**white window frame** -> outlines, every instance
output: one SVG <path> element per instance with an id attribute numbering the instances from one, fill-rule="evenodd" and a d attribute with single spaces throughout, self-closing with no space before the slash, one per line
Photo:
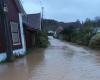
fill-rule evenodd
<path id="1" fill-rule="evenodd" d="M 20 45 L 21 43 L 19 34 L 19 30 L 18 23 L 16 22 L 12 22 L 14 21 L 10 22 L 11 27 L 11 32 L 13 45 Z M 18 39 L 18 42 L 16 42 L 14 43 L 13 37 L 13 33 L 16 33 L 18 36 L 17 35 Z M 17 25 L 17 31 L 15 32 L 12 30 L 13 28 L 12 27 L 13 25 Z"/>

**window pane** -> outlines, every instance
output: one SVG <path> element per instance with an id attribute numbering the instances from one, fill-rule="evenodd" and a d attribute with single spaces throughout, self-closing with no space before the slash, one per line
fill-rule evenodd
<path id="1" fill-rule="evenodd" d="M 19 43 L 19 38 L 18 33 L 12 33 L 13 43 L 14 44 Z"/>
<path id="2" fill-rule="evenodd" d="M 18 27 L 18 23 L 14 22 L 11 22 L 11 28 L 12 36 L 13 44 L 17 44 L 20 43 L 19 36 Z"/>
<path id="3" fill-rule="evenodd" d="M 11 22 L 11 32 L 18 32 L 18 23 Z"/>

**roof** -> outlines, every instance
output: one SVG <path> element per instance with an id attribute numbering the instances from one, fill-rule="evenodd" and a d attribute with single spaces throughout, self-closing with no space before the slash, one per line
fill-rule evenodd
<path id="1" fill-rule="evenodd" d="M 70 22 L 66 23 L 60 22 L 59 25 L 61 25 L 64 29 L 72 27 L 73 28 L 81 28 L 82 27 L 81 23 L 77 22 Z"/>
<path id="2" fill-rule="evenodd" d="M 24 9 L 20 0 L 14 0 L 16 4 L 19 11 L 20 12 L 24 14 L 26 14 L 25 10 Z"/>
<path id="3" fill-rule="evenodd" d="M 96 33 L 100 32 L 100 27 L 94 27 L 93 32 Z"/>
<path id="4" fill-rule="evenodd" d="M 35 13 L 37 14 L 28 14 L 23 16 L 23 23 L 29 27 L 27 28 L 36 29 L 40 29 L 41 25 L 41 14 L 39 13 Z"/>

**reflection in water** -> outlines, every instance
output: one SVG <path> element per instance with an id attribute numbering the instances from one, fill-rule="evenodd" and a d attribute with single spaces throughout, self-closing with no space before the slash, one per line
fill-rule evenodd
<path id="1" fill-rule="evenodd" d="M 50 37 L 49 36 L 51 45 L 46 49 L 38 49 L 33 51 L 33 54 L 28 55 L 28 56 L 13 63 L 3 64 L 5 65 L 0 65 L 0 80 L 100 80 L 100 52 L 93 51 L 86 49 L 83 48 L 78 46 L 74 46 L 68 43 L 57 40 Z"/>
<path id="2" fill-rule="evenodd" d="M 28 55 L 28 56 L 13 63 L 3 64 L 5 65 L 0 65 L 0 80 L 29 80 L 29 77 L 30 79 L 33 73 L 31 72 L 34 71 L 38 68 L 37 67 L 42 61 L 44 57 L 43 53 L 42 55 L 43 50 L 39 49 L 41 50 L 39 50 L 37 51 L 36 49 L 35 53 L 34 51 L 32 55 Z M 41 54 L 37 53 L 39 51 L 41 52 Z"/>

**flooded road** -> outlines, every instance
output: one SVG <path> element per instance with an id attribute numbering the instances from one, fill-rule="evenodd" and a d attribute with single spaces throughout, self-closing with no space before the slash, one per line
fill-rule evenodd
<path id="1" fill-rule="evenodd" d="M 60 41 L 52 38 L 51 36 L 50 39 L 49 38 L 51 45 L 46 49 L 38 49 L 33 51 L 33 54 L 28 55 L 28 56 L 13 63 L 11 63 L 0 65 L 0 80 L 100 80 L 100 53 L 99 51 L 97 52 L 90 50 L 77 46 L 75 46 L 69 43 Z"/>

